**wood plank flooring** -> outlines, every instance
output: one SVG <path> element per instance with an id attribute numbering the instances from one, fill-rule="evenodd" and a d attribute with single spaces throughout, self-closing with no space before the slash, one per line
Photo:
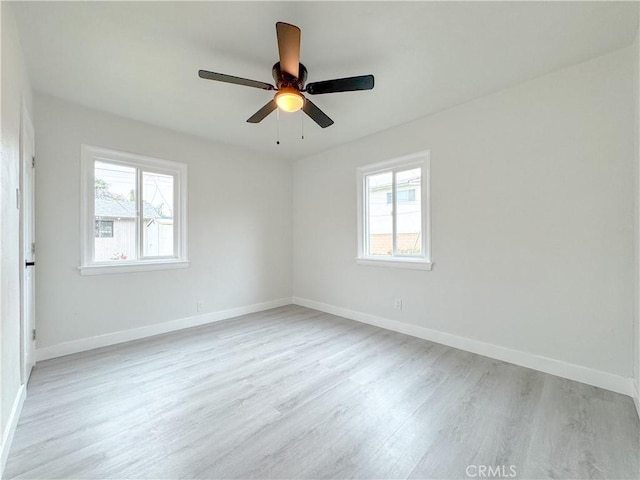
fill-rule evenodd
<path id="1" fill-rule="evenodd" d="M 39 363 L 34 371 L 5 472 L 5 478 L 482 478 L 481 471 L 493 478 L 516 474 L 516 478 L 640 478 L 640 425 L 631 398 L 611 392 L 305 308 L 291 305 L 218 323 Z"/>

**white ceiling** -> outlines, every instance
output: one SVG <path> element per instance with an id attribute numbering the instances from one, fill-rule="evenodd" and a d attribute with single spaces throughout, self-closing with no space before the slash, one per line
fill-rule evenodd
<path id="1" fill-rule="evenodd" d="M 29 73 L 35 90 L 152 124 L 288 158 L 306 156 L 449 107 L 630 44 L 636 35 L 638 15 L 636 2 L 497 2 L 255 2 L 24 2 L 13 4 Z M 272 83 L 271 67 L 277 60 L 275 21 L 290 22 L 302 28 L 301 60 L 309 70 L 308 82 L 371 73 L 375 75 L 376 85 L 373 91 L 319 95 L 312 98 L 336 123 L 324 131 L 305 117 L 305 140 L 300 140 L 301 112 L 280 115 L 280 146 L 276 146 L 276 113 L 256 126 L 245 121 L 272 97 L 267 91 L 198 79 L 197 70 L 204 69 Z"/>

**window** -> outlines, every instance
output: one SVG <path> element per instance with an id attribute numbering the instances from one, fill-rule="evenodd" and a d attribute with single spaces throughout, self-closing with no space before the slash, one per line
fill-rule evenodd
<path id="1" fill-rule="evenodd" d="M 82 145 L 82 214 L 83 224 L 82 243 L 83 263 L 80 267 L 81 274 L 115 273 L 172 268 L 188 267 L 186 236 L 186 201 L 187 167 L 183 164 L 95 147 Z"/>
<path id="2" fill-rule="evenodd" d="M 432 265 L 430 249 L 429 174 L 429 152 L 422 152 L 392 160 L 363 167 L 358 170 L 358 252 L 357 263 L 367 265 L 400 267 L 430 270 Z"/>

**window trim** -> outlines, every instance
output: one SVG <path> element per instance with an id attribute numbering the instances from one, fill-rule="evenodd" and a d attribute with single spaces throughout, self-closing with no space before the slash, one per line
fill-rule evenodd
<path id="1" fill-rule="evenodd" d="M 183 268 L 189 267 L 187 251 L 187 164 L 83 144 L 81 148 L 81 194 L 80 198 L 81 216 L 81 264 L 78 268 L 81 275 L 89 275 Z M 94 189 L 95 179 L 95 161 L 128 166 L 152 173 L 166 174 L 174 177 L 174 246 L 175 256 L 137 258 L 133 260 L 114 263 L 94 261 L 95 199 Z M 141 249 L 142 234 L 139 230 L 140 218 L 136 217 L 136 239 L 137 249 Z M 140 186 L 142 174 L 138 177 L 137 191 L 141 192 Z"/>
<path id="2" fill-rule="evenodd" d="M 431 270 L 433 265 L 431 251 L 431 210 L 430 187 L 430 150 L 426 150 L 384 161 L 363 166 L 357 169 L 357 202 L 358 228 L 357 232 L 358 242 L 356 263 L 361 265 L 426 270 Z M 422 167 L 421 189 L 422 255 L 418 256 L 405 255 L 377 256 L 366 255 L 367 249 L 366 243 L 368 235 L 366 190 L 365 185 L 366 177 L 373 174 L 401 170 L 418 166 Z M 393 212 L 397 212 L 396 186 L 394 181 L 392 186 Z M 393 215 L 394 231 L 396 230 L 396 214 Z M 394 237 L 393 242 L 397 241 Z"/>

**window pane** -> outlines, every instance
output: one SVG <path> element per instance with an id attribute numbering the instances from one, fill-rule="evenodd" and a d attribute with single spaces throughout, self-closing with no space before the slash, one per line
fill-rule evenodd
<path id="1" fill-rule="evenodd" d="M 174 187 L 174 176 L 143 172 L 142 181 L 144 214 L 143 223 L 143 253 L 144 257 L 165 256 L 174 256 L 174 201 L 173 197 Z"/>
<path id="2" fill-rule="evenodd" d="M 128 167 L 96 161 L 94 169 L 95 181 L 95 212 L 94 261 L 115 261 L 135 259 L 136 251 L 136 172 L 135 168 Z"/>
<path id="3" fill-rule="evenodd" d="M 368 255 L 392 255 L 393 247 L 392 241 L 393 227 L 392 210 L 393 206 L 392 202 L 387 202 L 388 195 L 390 195 L 392 190 L 392 172 L 388 172 L 380 174 L 366 176 L 367 206 L 368 240 Z"/>
<path id="4" fill-rule="evenodd" d="M 422 255 L 422 232 L 421 197 L 421 168 L 414 168 L 414 169 L 396 172 L 397 211 L 397 245 L 397 254 L 402 255 Z"/>

